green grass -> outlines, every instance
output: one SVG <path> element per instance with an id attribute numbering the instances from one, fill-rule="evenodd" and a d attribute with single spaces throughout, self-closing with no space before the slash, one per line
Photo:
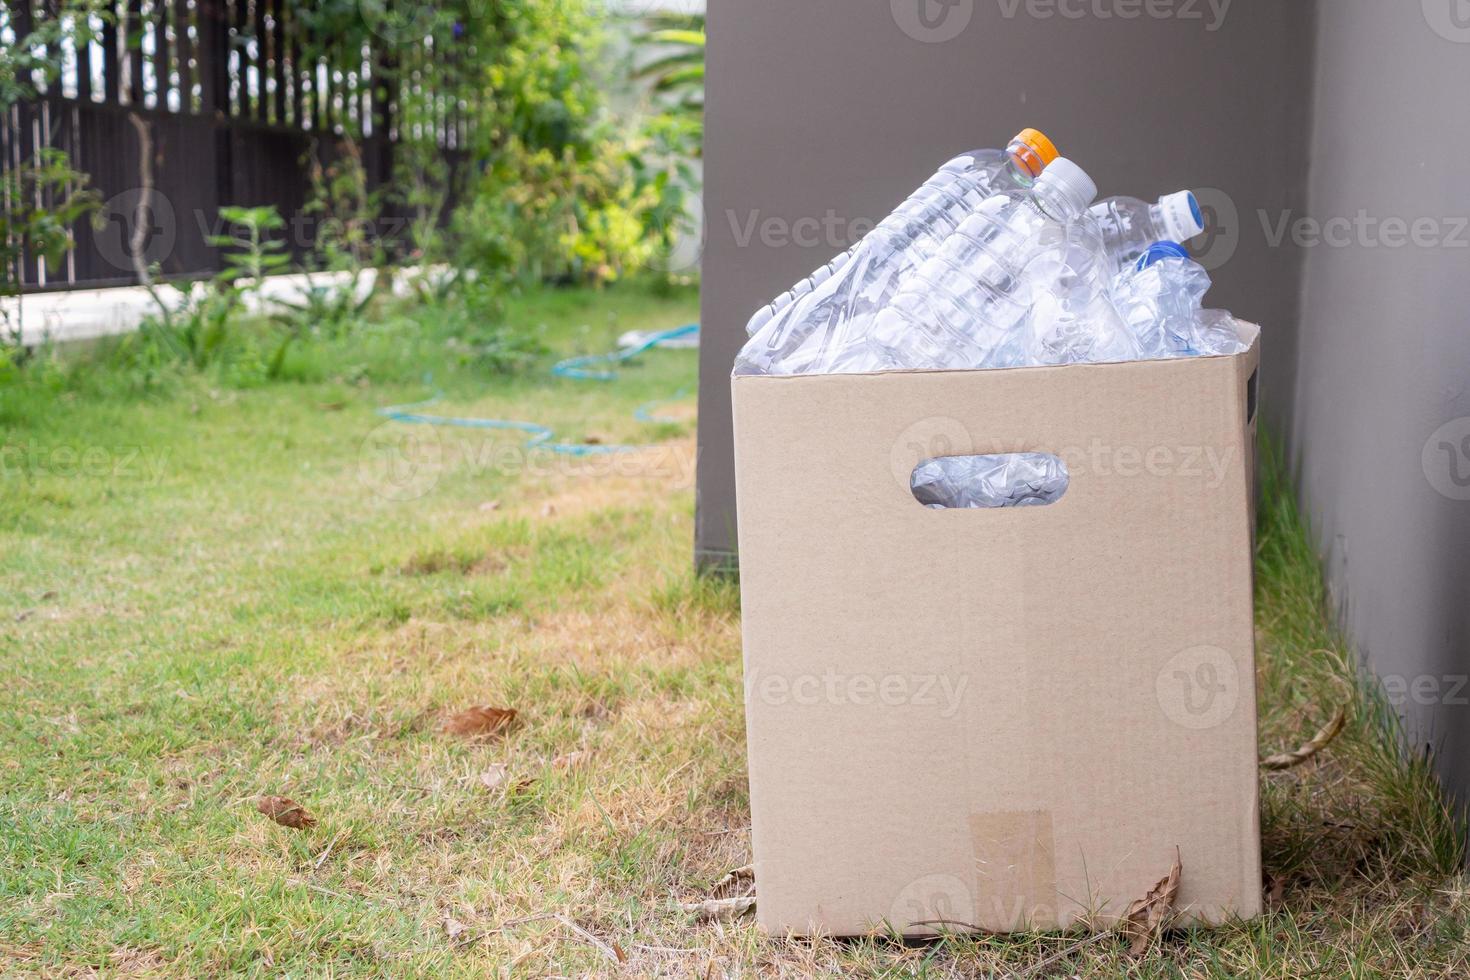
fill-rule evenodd
<path id="1" fill-rule="evenodd" d="M 961 938 L 925 943 L 767 939 L 748 922 L 697 924 L 676 903 L 704 897 L 724 871 L 749 861 L 736 589 L 691 575 L 693 398 L 670 407 L 687 420 L 650 427 L 631 420 L 635 406 L 694 384 L 693 352 L 651 352 L 610 385 L 549 379 L 545 358 L 523 375 L 488 374 L 447 331 L 396 313 L 347 341 L 293 351 L 288 383 L 243 385 L 220 373 L 147 376 L 99 367 L 85 380 L 43 367 L 26 384 L 0 389 L 0 624 L 0 974 L 353 975 L 810 974 L 1144 976 L 1454 976 L 1470 969 L 1470 893 L 1459 873 L 1462 840 L 1423 762 L 1400 752 L 1391 712 L 1358 683 L 1342 638 L 1329 628 L 1315 553 L 1276 464 L 1268 466 L 1258 549 L 1263 751 L 1295 747 L 1343 704 L 1353 708 L 1344 736 L 1302 768 L 1263 777 L 1265 863 L 1279 900 L 1260 921 L 1173 935 L 1135 964 L 1115 939 L 1060 935 Z M 694 318 L 693 293 L 550 291 L 513 299 L 505 318 L 534 327 L 559 354 L 608 350 L 622 329 L 673 326 Z M 566 438 L 659 442 L 627 469 L 518 453 L 515 435 L 384 427 L 374 408 L 419 399 L 438 387 L 446 400 L 433 411 L 547 420 Z M 519 723 L 502 738 L 468 740 L 443 733 L 444 719 L 473 703 L 517 708 Z M 254 809 L 260 794 L 290 795 L 320 819 L 305 832 L 277 827 Z M 401 453 L 414 466 L 407 480 L 383 482 Z M 622 968 L 567 922 L 624 953 Z"/>

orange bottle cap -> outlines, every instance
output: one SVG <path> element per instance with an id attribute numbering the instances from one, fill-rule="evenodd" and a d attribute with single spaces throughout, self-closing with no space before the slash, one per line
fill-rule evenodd
<path id="1" fill-rule="evenodd" d="M 1018 133 L 1011 143 L 1012 147 L 1021 144 L 1032 152 L 1025 155 L 1028 159 L 1017 159 L 1016 162 L 1033 178 L 1038 177 L 1043 169 L 1059 156 L 1058 150 L 1049 138 L 1038 129 L 1028 128 Z M 1013 153 L 1013 159 L 1022 155 Z"/>

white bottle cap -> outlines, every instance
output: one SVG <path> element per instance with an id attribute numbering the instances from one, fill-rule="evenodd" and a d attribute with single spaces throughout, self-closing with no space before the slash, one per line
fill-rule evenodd
<path id="1" fill-rule="evenodd" d="M 1163 196 L 1158 203 L 1163 223 L 1163 228 L 1166 238 L 1182 243 L 1202 233 L 1205 229 L 1203 214 L 1193 192 L 1186 190 Z"/>
<path id="2" fill-rule="evenodd" d="M 1058 157 L 1045 168 L 1035 186 L 1034 192 L 1041 194 L 1054 194 L 1063 199 L 1078 213 L 1085 212 L 1097 196 L 1096 184 L 1081 167 L 1064 157 Z"/>

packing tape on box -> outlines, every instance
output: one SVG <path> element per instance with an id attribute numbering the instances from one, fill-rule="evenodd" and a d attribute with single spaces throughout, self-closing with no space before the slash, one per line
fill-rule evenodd
<path id="1" fill-rule="evenodd" d="M 1057 920 L 1059 910 L 1055 866 L 1055 846 L 1052 813 L 1045 810 L 972 813 L 969 818 L 976 882 L 976 926 L 996 931 L 1026 928 L 1035 923 L 1051 923 Z"/>

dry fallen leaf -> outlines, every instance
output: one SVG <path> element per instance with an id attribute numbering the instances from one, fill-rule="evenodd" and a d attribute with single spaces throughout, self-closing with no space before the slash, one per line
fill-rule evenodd
<path id="1" fill-rule="evenodd" d="M 694 913 L 697 921 L 728 920 L 738 918 L 754 909 L 756 901 L 754 896 L 744 897 L 713 899 L 692 903 L 680 903 L 682 911 Z"/>
<path id="2" fill-rule="evenodd" d="M 731 870 L 714 883 L 711 889 L 711 897 L 727 898 L 732 897 L 747 897 L 755 892 L 755 877 L 753 864 L 749 864 Z"/>
<path id="3" fill-rule="evenodd" d="M 626 953 L 616 944 L 609 944 L 567 917 L 559 914 L 553 914 L 551 917 L 578 936 L 582 940 L 602 951 L 611 961 L 619 963 L 626 962 Z"/>
<path id="4" fill-rule="evenodd" d="M 1182 869 L 1181 860 L 1176 851 L 1176 859 L 1168 875 L 1162 879 L 1141 899 L 1135 901 L 1127 908 L 1119 927 L 1120 933 L 1129 940 L 1128 955 L 1136 958 L 1146 953 L 1151 944 L 1167 925 L 1177 899 Z"/>
<path id="5" fill-rule="evenodd" d="M 506 765 L 498 763 L 491 766 L 479 774 L 479 780 L 486 789 L 494 791 L 504 785 L 508 777 L 508 769 Z"/>
<path id="6" fill-rule="evenodd" d="M 578 750 L 558 756 L 552 762 L 552 766 L 557 769 L 567 770 L 577 767 L 587 760 L 591 753 L 584 750 Z"/>
<path id="7" fill-rule="evenodd" d="M 1315 756 L 1338 736 L 1344 728 L 1347 718 L 1346 708 L 1339 708 L 1333 718 L 1310 740 L 1295 751 L 1273 755 L 1261 761 L 1261 767 L 1268 771 L 1280 771 L 1298 766 Z"/>
<path id="8" fill-rule="evenodd" d="M 731 870 L 717 883 L 716 887 L 727 882 L 732 882 L 742 880 L 753 880 L 755 876 L 754 868 L 754 864 L 748 864 Z"/>
<path id="9" fill-rule="evenodd" d="M 1267 873 L 1265 886 L 1267 906 L 1271 908 L 1280 908 L 1283 902 L 1286 880 L 1283 876 Z"/>
<path id="10" fill-rule="evenodd" d="M 108 955 L 113 965 L 117 968 L 119 975 L 128 976 L 138 976 L 157 975 L 163 972 L 165 961 L 157 951 L 139 949 L 131 947 L 122 947 L 112 950 Z"/>
<path id="11" fill-rule="evenodd" d="M 451 916 L 446 915 L 443 923 L 443 927 L 448 938 L 452 942 L 456 941 L 466 932 L 468 927 L 463 923 Z"/>
<path id="12" fill-rule="evenodd" d="M 556 513 L 556 509 L 554 505 L 550 503 L 546 503 L 541 510 L 541 516 L 546 517 L 552 516 Z"/>
<path id="13" fill-rule="evenodd" d="M 492 500 L 481 503 L 478 508 L 480 512 L 488 513 L 489 512 L 497 511 L 501 505 L 499 500 Z"/>
<path id="14" fill-rule="evenodd" d="M 317 822 L 316 818 L 308 813 L 302 806 L 289 798 L 278 796 L 262 796 L 257 803 L 258 811 L 278 824 L 293 829 L 305 829 L 314 826 Z"/>
<path id="15" fill-rule="evenodd" d="M 501 734 L 514 723 L 517 713 L 514 709 L 505 709 L 482 705 L 476 705 L 459 712 L 449 718 L 444 725 L 444 731 L 450 734 L 466 736 L 487 736 Z"/>

